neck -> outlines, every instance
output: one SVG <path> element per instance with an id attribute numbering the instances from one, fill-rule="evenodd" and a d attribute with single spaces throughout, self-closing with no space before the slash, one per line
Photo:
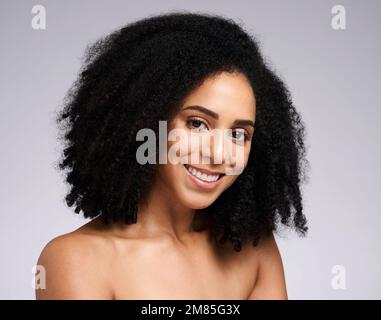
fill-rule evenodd
<path id="1" fill-rule="evenodd" d="M 202 225 L 202 215 L 195 210 L 181 205 L 179 201 L 176 201 L 167 186 L 159 179 L 155 179 L 151 188 L 151 189 L 144 202 L 139 208 L 136 227 L 139 233 L 149 236 L 168 236 L 181 242 L 195 235 L 195 228 Z"/>

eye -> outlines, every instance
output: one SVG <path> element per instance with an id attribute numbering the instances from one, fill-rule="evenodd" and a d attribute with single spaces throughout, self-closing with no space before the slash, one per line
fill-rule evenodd
<path id="1" fill-rule="evenodd" d="M 208 128 L 205 122 L 199 119 L 194 118 L 192 119 L 188 119 L 186 122 L 188 127 L 192 129 L 192 131 L 199 132 L 200 132 L 206 129 L 207 131 L 208 129 Z"/>
<path id="2" fill-rule="evenodd" d="M 248 136 L 246 132 L 244 130 L 240 129 L 241 130 L 233 130 L 232 133 L 232 137 L 237 141 L 243 143 L 241 142 L 246 142 L 248 140 Z"/>

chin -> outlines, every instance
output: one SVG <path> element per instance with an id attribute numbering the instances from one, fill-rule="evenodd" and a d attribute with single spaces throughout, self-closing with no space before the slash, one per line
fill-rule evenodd
<path id="1" fill-rule="evenodd" d="M 189 209 L 199 210 L 204 209 L 208 207 L 213 204 L 213 202 L 219 197 L 217 196 L 212 197 L 211 195 L 196 195 L 191 197 L 187 196 L 182 196 L 184 197 L 179 196 L 181 203 L 186 207 L 191 208 Z"/>

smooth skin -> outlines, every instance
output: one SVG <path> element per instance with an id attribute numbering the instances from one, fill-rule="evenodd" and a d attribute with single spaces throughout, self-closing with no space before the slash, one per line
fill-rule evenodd
<path id="1" fill-rule="evenodd" d="M 49 242 L 43 250 L 37 263 L 46 269 L 46 289 L 36 289 L 36 299 L 287 299 L 287 293 L 283 265 L 274 236 L 263 236 L 256 248 L 248 241 L 240 252 L 234 251 L 230 242 L 218 246 L 207 230 L 208 217 L 199 210 L 208 207 L 237 179 L 238 175 L 225 175 L 215 188 L 207 190 L 194 184 L 183 164 L 160 164 L 149 194 L 147 204 L 139 207 L 137 224 L 125 225 L 122 221 L 104 226 L 98 217 L 73 232 L 58 237 Z M 239 73 L 224 72 L 207 79 L 185 99 L 183 106 L 169 125 L 169 129 L 178 128 L 204 134 L 215 128 L 232 129 L 233 134 L 231 138 L 244 155 L 245 167 L 251 150 L 251 141 L 256 127 L 250 124 L 255 122 L 256 104 L 253 90 L 245 76 Z M 226 172 L 227 167 L 235 164 L 225 162 L 213 164 L 213 157 L 224 149 L 217 142 L 210 145 L 210 150 L 201 149 L 201 157 L 211 157 L 211 164 L 191 163 L 194 167 L 215 172 Z M 182 150 L 190 156 L 193 151 L 185 145 Z"/>

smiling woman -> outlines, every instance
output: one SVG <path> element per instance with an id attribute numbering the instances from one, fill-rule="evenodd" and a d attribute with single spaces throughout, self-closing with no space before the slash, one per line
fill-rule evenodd
<path id="1" fill-rule="evenodd" d="M 302 236 L 307 230 L 300 189 L 304 158 L 304 127 L 284 84 L 265 64 L 254 39 L 232 20 L 217 16 L 186 13 L 172 13 L 140 20 L 112 33 L 89 47 L 86 60 L 78 80 L 74 84 L 57 119 L 62 128 L 65 147 L 59 168 L 66 171 L 66 179 L 71 188 L 66 197 L 67 206 L 75 206 L 75 212 L 94 219 L 80 228 L 50 241 L 42 252 L 38 263 L 46 268 L 46 289 L 36 289 L 36 298 L 44 299 L 287 299 L 287 293 L 282 262 L 273 234 L 280 223 L 292 227 Z M 148 128 L 158 136 L 161 121 L 168 121 L 168 131 L 179 130 L 190 138 L 180 143 L 168 138 L 164 150 L 168 156 L 176 143 L 176 153 L 185 161 L 154 164 L 138 162 L 136 157 L 139 147 L 138 131 Z M 210 137 L 213 132 L 222 132 L 221 139 L 214 137 L 208 145 L 202 142 L 204 137 Z M 241 172 L 233 174 L 232 167 L 242 166 Z"/>

